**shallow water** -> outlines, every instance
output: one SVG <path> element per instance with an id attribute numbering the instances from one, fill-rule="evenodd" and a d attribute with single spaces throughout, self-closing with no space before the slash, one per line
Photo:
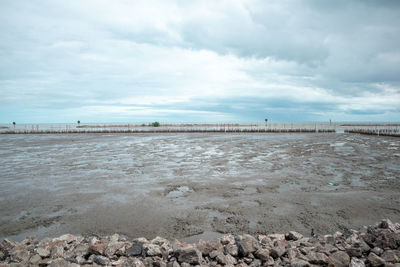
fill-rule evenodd
<path id="1" fill-rule="evenodd" d="M 341 229 L 348 225 L 362 225 L 384 217 L 399 221 L 400 217 L 400 203 L 400 162 L 398 154 L 400 143 L 399 138 L 341 134 L 282 134 L 181 133 L 177 134 L 78 134 L 56 135 L 0 135 L 0 237 L 10 237 L 20 239 L 27 235 L 54 236 L 68 232 L 108 234 L 118 232 L 132 237 L 141 236 L 153 237 L 158 234 L 170 238 L 217 232 L 239 232 L 262 233 L 293 229 L 305 233 L 312 228 L 322 232 Z"/>

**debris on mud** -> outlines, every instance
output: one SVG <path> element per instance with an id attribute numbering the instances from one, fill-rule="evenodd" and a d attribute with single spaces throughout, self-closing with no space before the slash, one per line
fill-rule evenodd
<path id="1" fill-rule="evenodd" d="M 54 239 L 46 238 L 39 242 L 33 238 L 27 238 L 20 242 L 15 242 L 5 238 L 0 244 L 0 266 L 141 266 L 177 267 L 196 266 L 283 266 L 400 266 L 400 224 L 386 219 L 372 226 L 363 226 L 359 231 L 349 230 L 343 233 L 337 232 L 331 235 L 317 235 L 310 237 L 306 237 L 294 231 L 284 234 L 259 235 L 255 237 L 250 235 L 236 235 L 228 234 L 216 240 L 208 242 L 201 240 L 193 244 L 184 243 L 177 240 L 172 242 L 161 237 L 157 237 L 150 241 L 144 238 L 129 240 L 116 234 L 107 237 L 89 236 L 77 236 L 66 234 Z"/>

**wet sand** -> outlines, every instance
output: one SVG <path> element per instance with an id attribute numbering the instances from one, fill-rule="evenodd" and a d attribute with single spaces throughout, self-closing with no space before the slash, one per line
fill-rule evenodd
<path id="1" fill-rule="evenodd" d="M 65 233 L 82 234 L 92 233 L 103 235 L 117 232 L 132 238 L 141 236 L 152 238 L 158 235 L 171 239 L 199 235 L 211 238 L 219 233 L 269 233 L 293 230 L 309 235 L 312 227 L 318 233 L 327 233 L 373 223 L 384 217 L 400 222 L 400 139 L 392 137 L 365 136 L 354 134 L 287 134 L 180 133 L 174 134 L 102 134 L 34 135 L 0 135 L 0 239 L 7 238 L 22 240 L 25 236 L 54 237 Z"/>

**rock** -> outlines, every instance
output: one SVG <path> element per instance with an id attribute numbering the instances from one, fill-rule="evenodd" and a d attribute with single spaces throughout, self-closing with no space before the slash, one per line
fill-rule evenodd
<path id="1" fill-rule="evenodd" d="M 29 260 L 29 263 L 33 265 L 38 265 L 39 263 L 42 259 L 38 254 L 34 254 L 34 256 L 33 254 Z"/>
<path id="2" fill-rule="evenodd" d="M 228 254 L 229 255 L 225 255 L 226 266 L 227 264 L 228 266 L 231 265 L 231 266 L 237 264 L 237 262 L 236 258 Z"/>
<path id="3" fill-rule="evenodd" d="M 283 234 L 270 234 L 266 236 L 268 237 L 272 240 L 285 240 L 285 235 Z"/>
<path id="4" fill-rule="evenodd" d="M 63 235 L 53 240 L 58 241 L 64 241 L 68 243 L 69 244 L 74 242 L 79 238 L 75 236 L 70 234 L 66 234 L 64 235 Z"/>
<path id="5" fill-rule="evenodd" d="M 351 257 L 362 257 L 362 252 L 361 248 L 357 247 L 359 248 L 354 247 L 350 247 L 346 249 L 346 253 Z"/>
<path id="6" fill-rule="evenodd" d="M 258 259 L 254 259 L 256 260 L 253 260 L 249 266 L 250 267 L 260 267 L 261 265 L 261 261 Z"/>
<path id="7" fill-rule="evenodd" d="M 112 241 L 114 242 L 110 242 L 104 252 L 105 255 L 110 258 L 111 257 L 120 249 L 124 247 L 125 243 L 124 242 Z"/>
<path id="8" fill-rule="evenodd" d="M 74 250 L 74 254 L 77 256 L 81 256 L 84 257 L 89 253 L 89 248 L 88 244 L 84 243 L 81 243 L 77 245 Z"/>
<path id="9" fill-rule="evenodd" d="M 128 259 L 125 266 L 141 267 L 146 267 L 145 265 L 140 259 L 136 258 L 128 258 Z"/>
<path id="10" fill-rule="evenodd" d="M 62 258 L 58 258 L 54 259 L 50 261 L 48 266 L 51 267 L 69 267 L 73 264 L 70 264 L 69 262 Z M 76 263 L 74 266 L 78 266 Z"/>
<path id="11" fill-rule="evenodd" d="M 222 245 L 229 245 L 227 244 L 234 245 L 235 243 L 235 237 L 231 234 L 227 234 L 220 238 L 220 241 Z"/>
<path id="12" fill-rule="evenodd" d="M 210 257 L 215 259 L 219 264 L 225 265 L 226 263 L 226 258 L 224 254 L 222 252 L 218 251 L 214 251 L 210 253 L 214 255 L 211 256 L 210 254 Z"/>
<path id="13" fill-rule="evenodd" d="M 274 247 L 270 249 L 269 254 L 275 259 L 279 258 L 280 257 L 285 254 L 286 250 L 286 241 L 280 240 L 278 240 L 274 242 Z"/>
<path id="14" fill-rule="evenodd" d="M 273 266 L 275 262 L 273 258 L 270 256 L 263 264 L 263 266 Z"/>
<path id="15" fill-rule="evenodd" d="M 243 237 L 238 239 L 240 240 L 237 240 L 238 251 L 239 255 L 246 256 L 250 253 L 251 253 L 255 252 L 258 248 L 259 246 L 258 242 L 253 236 L 245 234 L 245 235 L 241 236 Z"/>
<path id="16" fill-rule="evenodd" d="M 226 253 L 231 255 L 235 257 L 238 256 L 238 247 L 234 244 L 227 244 L 225 247 L 225 251 Z"/>
<path id="17" fill-rule="evenodd" d="M 381 258 L 387 262 L 396 263 L 400 262 L 400 260 L 395 251 L 391 250 L 386 250 L 381 256 Z"/>
<path id="18" fill-rule="evenodd" d="M 208 254 L 215 250 L 223 252 L 223 247 L 221 243 L 218 241 L 212 241 L 206 242 L 202 240 L 198 240 L 200 241 L 196 244 L 197 247 L 202 253 L 205 256 L 210 255 Z"/>
<path id="19" fill-rule="evenodd" d="M 17 247 L 10 251 L 10 257 L 12 262 L 15 262 L 26 263 L 29 261 L 30 257 L 30 252 L 25 249 L 25 247 Z"/>
<path id="20" fill-rule="evenodd" d="M 5 257 L 10 254 L 9 253 L 16 245 L 16 243 L 8 239 L 4 239 L 0 244 L 0 251 L 2 251 L 4 255 L 3 257 Z"/>
<path id="21" fill-rule="evenodd" d="M 175 260 L 171 262 L 168 262 L 167 267 L 180 267 L 180 264 L 176 261 Z"/>
<path id="22" fill-rule="evenodd" d="M 97 255 L 103 255 L 105 250 L 106 249 L 108 244 L 103 242 L 104 243 L 100 243 L 94 244 L 89 246 L 89 253 Z"/>
<path id="23" fill-rule="evenodd" d="M 354 258 L 354 256 L 351 260 L 349 267 L 365 267 L 365 265 L 364 261 L 360 260 L 362 259 Z"/>
<path id="24" fill-rule="evenodd" d="M 108 265 L 110 265 L 110 260 L 106 257 L 98 255 L 96 255 L 93 260 L 93 262 L 97 263 L 98 264 L 103 266 Z"/>
<path id="25" fill-rule="evenodd" d="M 255 257 L 263 261 L 267 261 L 268 260 L 270 256 L 269 251 L 268 249 L 259 249 L 254 253 Z"/>
<path id="26" fill-rule="evenodd" d="M 374 253 L 372 252 L 371 252 L 368 257 L 368 261 L 371 266 L 375 267 L 379 266 L 383 266 L 385 265 L 385 261 L 380 257 Z"/>
<path id="27" fill-rule="evenodd" d="M 348 254 L 342 251 L 337 251 L 329 256 L 329 262 L 337 267 L 347 267 L 350 263 L 350 258 Z"/>
<path id="28" fill-rule="evenodd" d="M 64 248 L 59 246 L 55 246 L 51 248 L 50 253 L 50 258 L 55 259 L 59 258 L 63 258 L 64 256 Z"/>
<path id="29" fill-rule="evenodd" d="M 197 249 L 193 247 L 181 247 L 183 248 L 179 248 L 176 252 L 178 259 L 179 262 L 183 263 L 196 264 L 200 264 L 202 257 L 201 252 Z"/>
<path id="30" fill-rule="evenodd" d="M 169 246 L 169 241 L 166 239 L 158 236 L 152 240 L 151 241 L 152 244 L 157 244 L 155 245 L 162 246 L 164 244 L 168 244 Z"/>
<path id="31" fill-rule="evenodd" d="M 286 240 L 291 240 L 295 241 L 300 239 L 303 238 L 303 234 L 302 236 L 300 233 L 293 231 L 291 231 L 285 235 Z"/>
<path id="32" fill-rule="evenodd" d="M 379 228 L 385 229 L 389 229 L 394 232 L 396 231 L 396 227 L 389 219 L 385 219 L 381 221 L 379 225 Z"/>
<path id="33" fill-rule="evenodd" d="M 47 247 L 38 247 L 36 250 L 36 252 L 40 257 L 45 258 L 46 258 L 50 256 L 50 249 Z"/>
<path id="34" fill-rule="evenodd" d="M 290 261 L 290 266 L 293 267 L 303 267 L 310 266 L 308 262 L 307 261 L 296 258 Z"/>
<path id="35" fill-rule="evenodd" d="M 162 252 L 159 246 L 155 244 L 144 244 L 144 246 L 143 246 L 146 253 L 146 255 L 151 256 L 162 256 Z"/>
<path id="36" fill-rule="evenodd" d="M 143 251 L 143 243 L 139 242 L 136 242 L 132 244 L 132 246 L 127 249 L 126 250 L 125 252 L 126 256 L 130 257 L 133 256 L 138 256 L 142 255 Z"/>
<path id="37" fill-rule="evenodd" d="M 110 243 L 115 243 L 119 241 L 119 235 L 117 234 L 113 234 L 109 239 Z"/>
<path id="38" fill-rule="evenodd" d="M 378 247 L 374 247 L 371 251 L 372 252 L 379 256 L 383 253 L 383 249 L 382 249 Z"/>
<path id="39" fill-rule="evenodd" d="M 323 253 L 316 252 L 310 251 L 308 255 L 306 255 L 306 256 L 311 264 L 322 265 L 327 265 L 329 262 L 329 258 Z"/>
<path id="40" fill-rule="evenodd" d="M 155 267 L 167 267 L 167 264 L 162 260 L 164 259 L 158 258 L 160 257 L 155 257 L 153 265 Z"/>

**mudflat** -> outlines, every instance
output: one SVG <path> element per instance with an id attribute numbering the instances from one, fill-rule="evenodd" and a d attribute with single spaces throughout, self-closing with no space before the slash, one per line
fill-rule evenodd
<path id="1" fill-rule="evenodd" d="M 0 239 L 7 238 L 22 240 L 25 236 L 54 237 L 67 233 L 104 235 L 119 233 L 133 238 L 141 236 L 152 238 L 159 235 L 170 239 L 201 235 L 211 238 L 219 233 L 250 234 L 282 233 L 293 229 L 308 236 L 313 228 L 316 234 L 330 233 L 347 228 L 354 228 L 373 223 L 382 218 L 400 221 L 400 138 L 339 133 L 322 134 L 190 133 L 160 134 L 100 134 L 0 135 Z"/>

